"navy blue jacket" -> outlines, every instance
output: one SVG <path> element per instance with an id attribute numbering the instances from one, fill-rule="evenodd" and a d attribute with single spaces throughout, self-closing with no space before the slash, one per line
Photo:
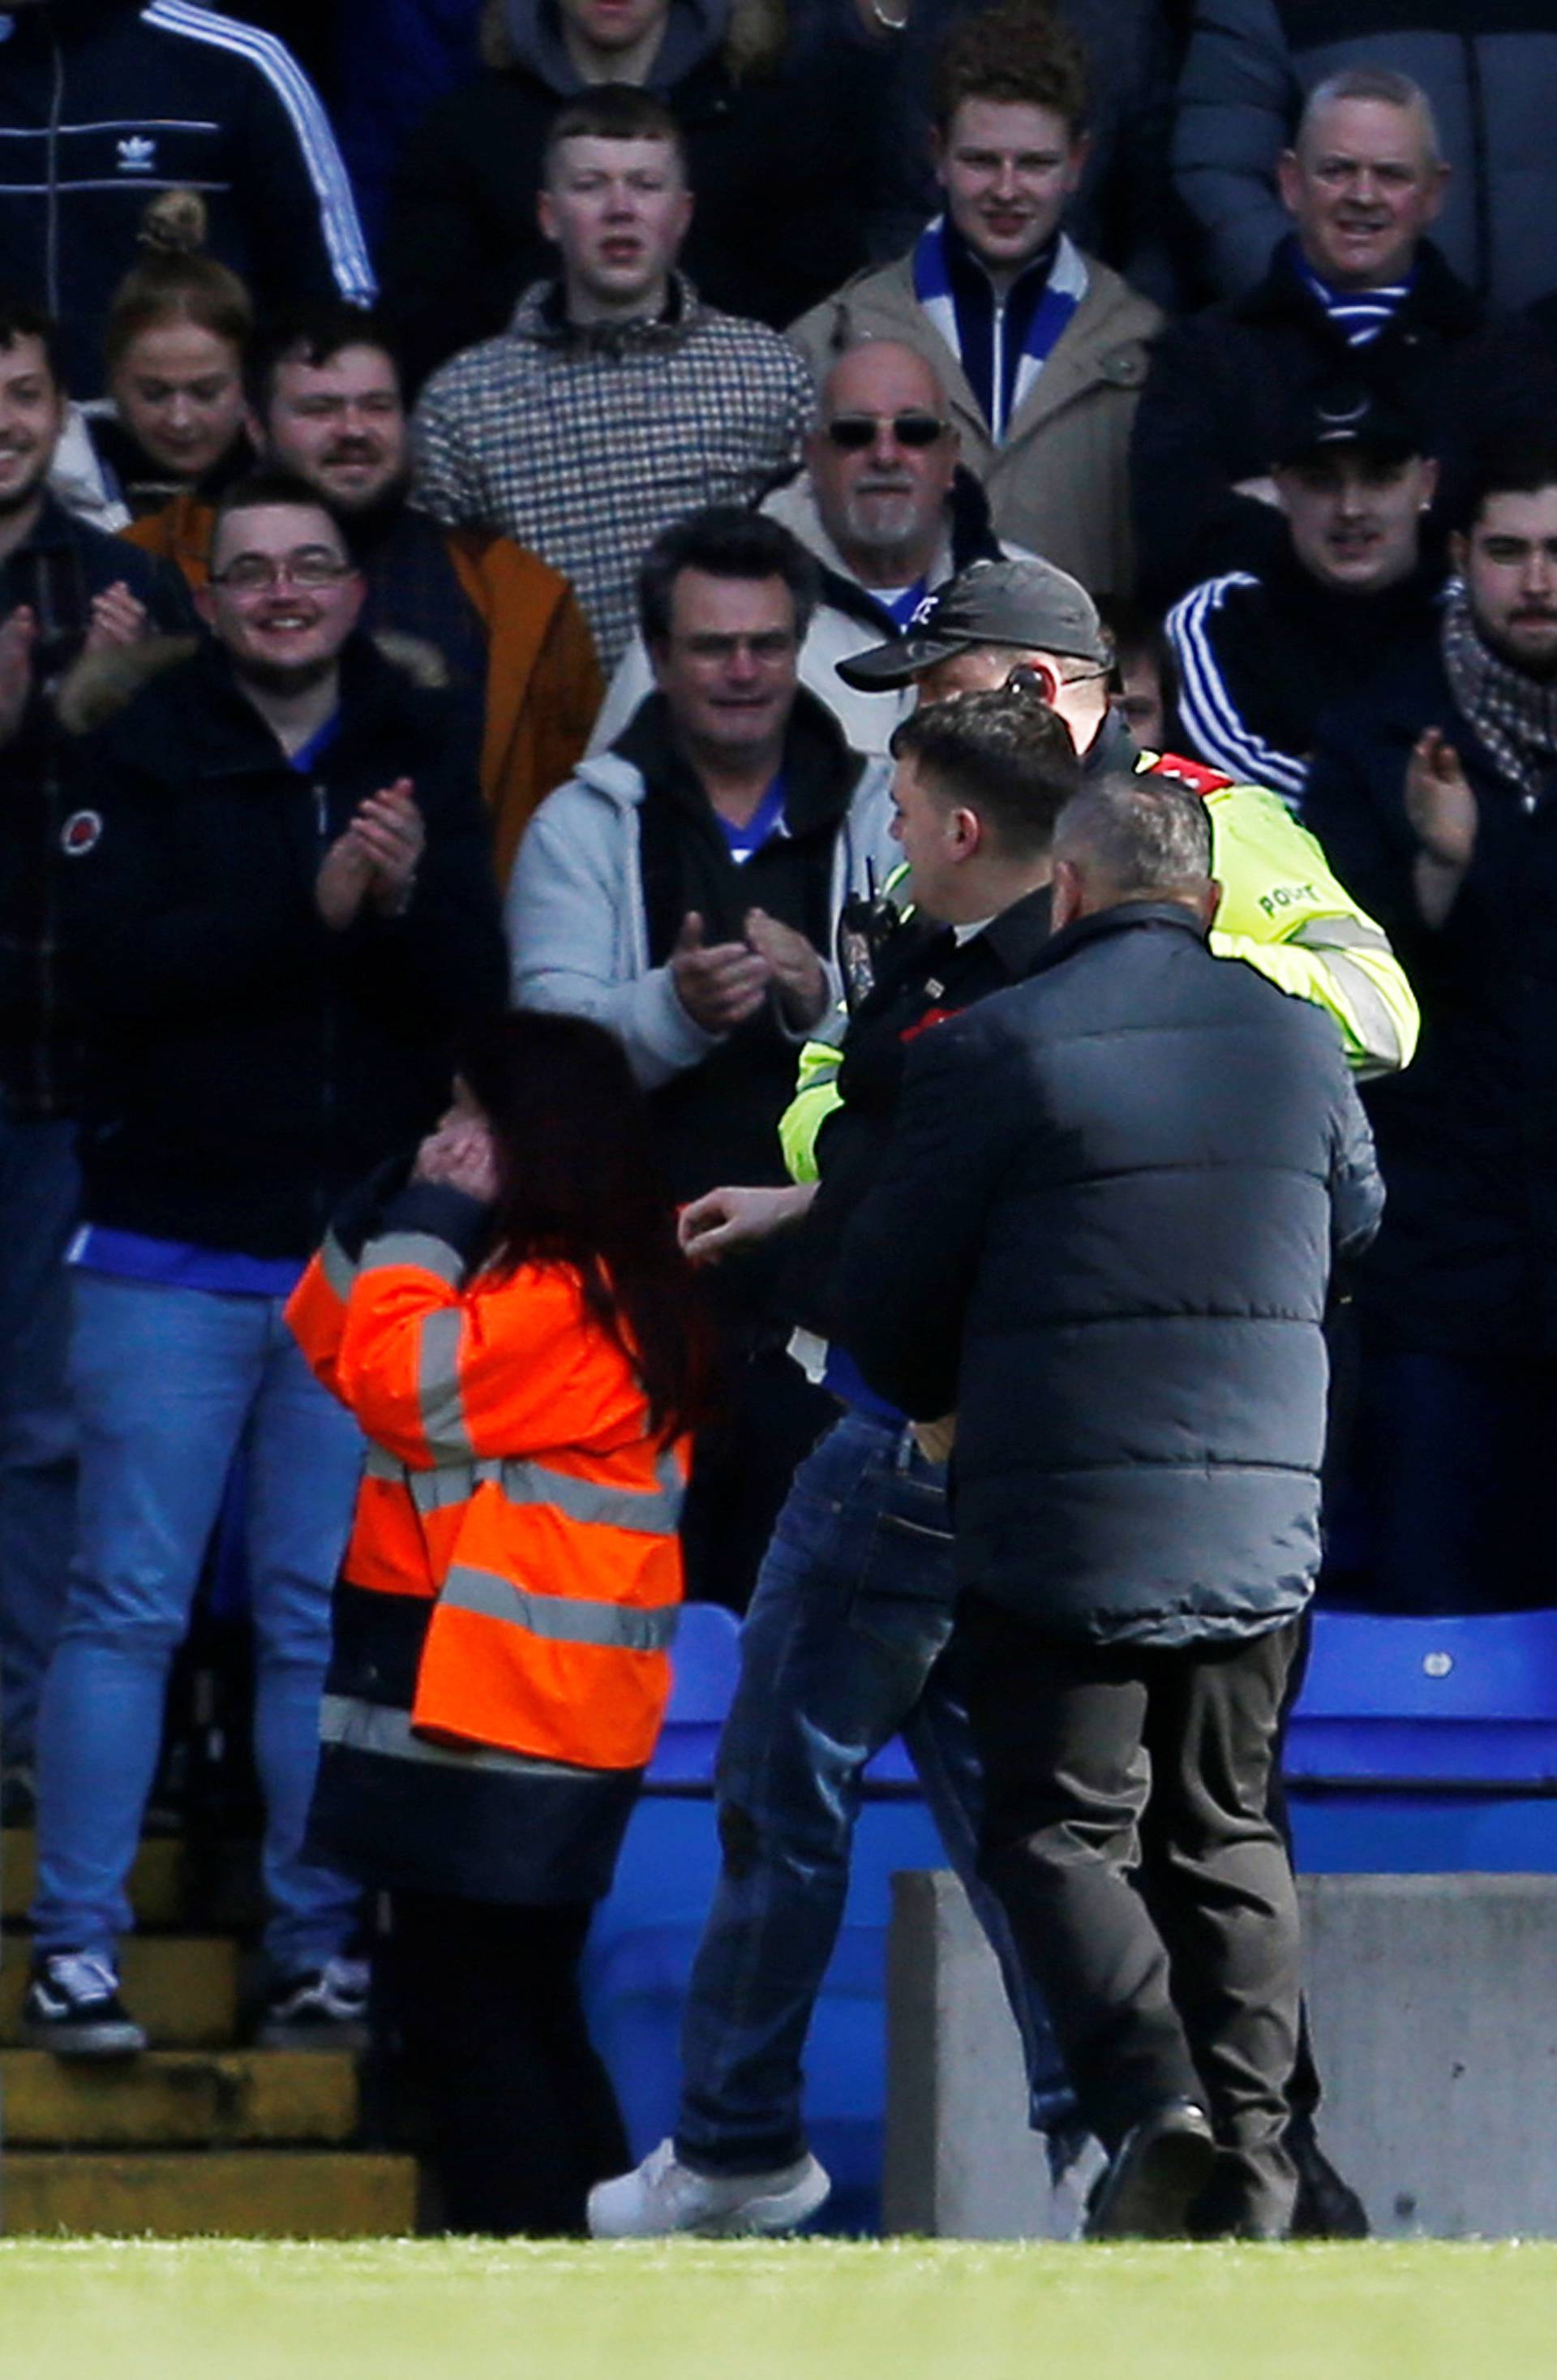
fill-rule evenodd
<path id="1" fill-rule="evenodd" d="M 317 94 L 275 37 L 186 0 L 45 0 L 0 19 L 0 140 L 6 169 L 0 200 L 0 285 L 44 308 L 62 322 L 70 392 L 87 397 L 103 385 L 103 332 L 113 291 L 134 260 L 141 211 L 153 193 L 182 185 L 198 188 L 209 208 L 211 250 L 247 280 L 262 312 L 309 296 L 369 299 L 373 282 L 344 168 Z"/>
<path id="2" fill-rule="evenodd" d="M 1368 1096 L 1391 1202 L 1385 1225 L 1357 1281 L 1358 1304 L 1397 1346 L 1414 1351 L 1557 1353 L 1557 774 L 1528 809 L 1456 711 L 1434 638 L 1404 653 L 1363 700 L 1322 722 L 1301 812 L 1350 891 L 1384 927 L 1419 996 L 1423 1028 L 1411 1068 Z M 1444 926 L 1433 931 L 1421 921 L 1411 888 L 1417 841 L 1405 815 L 1404 784 L 1410 747 L 1426 726 L 1440 727 L 1459 754 L 1480 808 L 1475 857 Z"/>
<path id="3" fill-rule="evenodd" d="M 1372 1235 L 1382 1199 L 1369 1134 L 1333 1023 L 1238 962 L 1213 958 L 1189 910 L 1131 903 L 1071 926 L 1051 941 L 1028 980 L 923 1035 L 911 1051 L 897 1135 L 885 1173 L 845 1232 L 836 1289 L 847 1342 L 873 1387 L 920 1418 L 959 1413 L 952 1475 L 959 1579 L 1060 1637 L 1170 1645 L 1259 1633 L 1301 1609 L 1317 1571 L 1327 1368 L 1322 1327 L 1333 1248 L 1349 1256 Z"/>

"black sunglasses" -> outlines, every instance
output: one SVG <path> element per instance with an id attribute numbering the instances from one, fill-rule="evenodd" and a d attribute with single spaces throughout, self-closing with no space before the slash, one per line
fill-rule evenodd
<path id="1" fill-rule="evenodd" d="M 949 424 L 927 410 L 907 410 L 891 417 L 855 413 L 835 415 L 825 426 L 825 435 L 836 447 L 847 452 L 861 452 L 872 445 L 883 422 L 889 428 L 895 443 L 909 449 L 929 448 L 945 435 Z"/>

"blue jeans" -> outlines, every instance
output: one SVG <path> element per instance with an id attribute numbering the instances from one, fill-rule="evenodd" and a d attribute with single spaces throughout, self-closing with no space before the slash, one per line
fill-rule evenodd
<path id="1" fill-rule="evenodd" d="M 211 1293 L 81 1272 L 75 1276 L 71 1366 L 80 1435 L 78 1536 L 66 1615 L 42 1694 L 38 1742 L 39 1885 L 33 1917 L 39 1949 L 111 1951 L 131 1918 L 126 1886 L 157 1762 L 167 1673 L 187 1622 L 203 1556 L 239 1446 L 247 1453 L 247 1552 L 256 1649 L 255 1755 L 267 1815 L 262 1869 L 271 1912 L 265 1947 L 282 1976 L 316 1965 L 344 1948 L 355 1923 L 359 1888 L 300 1855 L 317 1764 L 320 1705 L 329 1650 L 331 1594 L 354 1507 L 362 1445 L 353 1420 L 313 1379 L 273 1298 Z"/>
<path id="2" fill-rule="evenodd" d="M 1071 2104 L 1045 2015 L 1024 1974 L 1004 1913 L 976 1874 L 982 1786 L 950 1656 L 955 1595 L 944 1470 L 924 1461 L 907 1433 L 851 1410 L 799 1468 L 776 1527 L 742 1631 L 742 1674 L 720 1742 L 717 1777 L 723 1865 L 693 1972 L 684 2018 L 678 2153 L 696 2168 L 735 2173 L 775 2168 L 803 2153 L 801 2058 L 842 1916 L 863 1769 L 895 1733 L 903 1732 L 947 1851 L 997 1953 L 1026 2053 L 1035 2119 L 1049 2122 Z"/>
<path id="3" fill-rule="evenodd" d="M 30 1762 L 33 1755 L 40 1688 L 64 1613 L 75 1517 L 76 1434 L 67 1372 L 70 1305 L 64 1254 L 78 1219 L 79 1184 L 75 1152 L 78 1126 L 70 1120 L 17 1121 L 0 1110 L 0 1755 L 7 1762 Z"/>

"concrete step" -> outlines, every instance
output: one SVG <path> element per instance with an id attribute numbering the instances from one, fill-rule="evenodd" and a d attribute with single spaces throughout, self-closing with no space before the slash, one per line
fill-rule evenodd
<path id="1" fill-rule="evenodd" d="M 341 2053 L 251 2050 L 217 2055 L 169 2051 L 114 2061 L 63 2060 L 44 2051 L 0 2051 L 0 2121 L 7 2152 L 36 2144 L 169 2147 L 263 2143 L 346 2143 L 352 2138 L 359 2116 L 356 2060 Z"/>
<path id="2" fill-rule="evenodd" d="M 122 1947 L 121 1973 L 124 2000 L 136 2019 L 145 2026 L 155 2048 L 195 2048 L 230 2045 L 237 2029 L 238 1949 L 229 1938 L 194 1936 L 129 1937 Z M 13 1935 L 5 1941 L 0 1958 L 0 2046 L 18 2042 L 20 2007 L 26 1987 L 30 1952 L 26 1937 Z"/>
<path id="3" fill-rule="evenodd" d="M 141 1841 L 130 1880 L 130 1898 L 139 1924 L 144 1926 L 171 1926 L 180 1923 L 186 1911 L 187 1858 L 185 1843 L 175 1837 L 151 1837 Z M 0 1834 L 0 1919 L 11 1922 L 25 1916 L 35 1891 L 35 1840 L 31 1829 L 7 1829 Z"/>
<path id="4" fill-rule="evenodd" d="M 0 2200 L 4 2231 L 9 2235 L 117 2236 L 341 2239 L 404 2236 L 416 2226 L 417 2169 L 414 2159 L 397 2155 L 255 2149 L 151 2153 L 59 2153 L 26 2150 L 6 2155 Z"/>

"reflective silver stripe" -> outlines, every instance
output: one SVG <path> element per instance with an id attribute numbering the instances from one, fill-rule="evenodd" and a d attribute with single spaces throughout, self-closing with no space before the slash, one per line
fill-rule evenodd
<path id="1" fill-rule="evenodd" d="M 428 1446 L 436 1452 L 446 1452 L 457 1459 L 475 1460 L 475 1451 L 466 1429 L 458 1363 L 465 1318 L 460 1308 L 446 1308 L 430 1313 L 422 1323 L 417 1382 L 420 1416 Z"/>
<path id="2" fill-rule="evenodd" d="M 1315 949 L 1336 948 L 1377 950 L 1391 953 L 1391 946 L 1387 937 L 1381 929 L 1363 920 L 1338 914 L 1309 919 L 1285 939 L 1289 943 Z"/>
<path id="3" fill-rule="evenodd" d="M 350 1697 L 326 1694 L 321 1703 L 320 1730 L 321 1743 L 424 1765 L 529 1777 L 575 1777 L 595 1772 L 483 1745 L 453 1746 L 427 1740 L 414 1733 L 409 1713 Z"/>
<path id="4" fill-rule="evenodd" d="M 362 1271 L 380 1267 L 408 1266 L 430 1272 L 452 1288 L 460 1286 L 467 1268 L 456 1250 L 435 1234 L 412 1231 L 390 1232 L 371 1242 L 363 1252 Z"/>
<path id="5" fill-rule="evenodd" d="M 320 1266 L 328 1286 L 343 1301 L 348 1298 L 358 1271 L 333 1232 L 328 1232 L 320 1250 Z"/>
<path id="6" fill-rule="evenodd" d="M 669 1650 L 679 1624 L 679 1605 L 645 1609 L 573 1597 L 535 1596 L 496 1573 L 460 1564 L 450 1571 L 440 1598 L 444 1607 L 470 1611 L 523 1628 L 531 1634 L 550 1641 L 587 1644 L 648 1653 Z"/>
<path id="7" fill-rule="evenodd" d="M 381 1446 L 369 1439 L 368 1443 L 364 1470 L 366 1478 L 404 1484 L 411 1476 L 406 1466 Z"/>
<path id="8" fill-rule="evenodd" d="M 1400 1023 L 1372 978 L 1357 962 L 1338 953 L 1326 958 L 1327 971 L 1352 1011 L 1355 1034 L 1370 1059 L 1393 1068 L 1401 1065 L 1405 1052 Z"/>
<path id="9" fill-rule="evenodd" d="M 634 1490 L 586 1481 L 533 1461 L 488 1459 L 416 1470 L 374 1447 L 368 1454 L 368 1476 L 396 1482 L 408 1489 L 418 1512 L 425 1515 L 467 1500 L 480 1485 L 497 1485 L 507 1500 L 516 1504 L 549 1505 L 574 1521 L 652 1536 L 673 1536 L 678 1528 L 684 1490 L 673 1457 L 663 1456 L 657 1467 L 658 1489 Z"/>

